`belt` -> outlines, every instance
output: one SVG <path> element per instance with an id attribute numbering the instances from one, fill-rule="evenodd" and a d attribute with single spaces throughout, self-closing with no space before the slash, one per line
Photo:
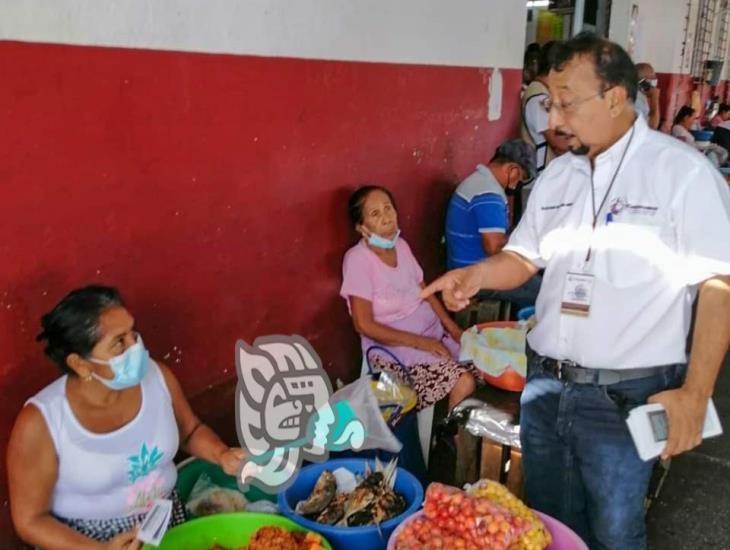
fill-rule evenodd
<path id="1" fill-rule="evenodd" d="M 558 379 L 578 384 L 610 385 L 625 381 L 651 377 L 662 372 L 663 366 L 621 370 L 588 368 L 579 365 L 572 361 L 558 360 L 547 357 L 539 356 L 538 362 L 544 370 L 553 375 Z"/>

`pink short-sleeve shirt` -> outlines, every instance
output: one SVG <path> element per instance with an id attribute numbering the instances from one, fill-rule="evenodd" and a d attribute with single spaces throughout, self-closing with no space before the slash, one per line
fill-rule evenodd
<path id="1" fill-rule="evenodd" d="M 420 295 L 423 272 L 405 240 L 401 238 L 396 242 L 397 267 L 389 267 L 361 240 L 346 253 L 343 264 L 343 282 L 339 293 L 347 302 L 350 308 L 349 296 L 355 296 L 372 301 L 374 320 L 385 325 L 400 320 L 412 314 L 422 302 Z"/>

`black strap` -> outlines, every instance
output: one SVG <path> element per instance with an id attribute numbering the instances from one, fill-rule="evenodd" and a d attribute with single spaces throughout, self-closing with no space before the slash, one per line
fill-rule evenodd
<path id="1" fill-rule="evenodd" d="M 532 100 L 541 96 L 548 96 L 548 94 L 544 92 L 538 92 L 526 98 L 521 108 L 521 124 L 537 152 L 544 148 L 547 149 L 549 145 L 546 140 L 539 145 L 536 144 L 527 125 L 526 118 L 526 105 Z M 542 172 L 546 166 L 547 162 L 547 151 L 541 165 L 536 167 L 537 174 L 538 173 Z"/>
<path id="2" fill-rule="evenodd" d="M 580 384 L 587 384 L 610 385 L 624 381 L 646 378 L 660 373 L 670 365 L 629 369 L 615 369 L 587 368 L 568 361 L 561 361 L 547 357 L 539 357 L 538 361 L 543 369 L 557 378 Z"/>
<path id="3" fill-rule="evenodd" d="M 532 100 L 541 96 L 547 96 L 546 92 L 540 92 L 530 96 L 525 99 L 523 104 L 521 108 L 521 123 L 523 127 L 526 131 L 530 138 L 533 142 L 532 137 L 526 123 L 526 107 L 528 102 Z"/>
<path id="4" fill-rule="evenodd" d="M 591 171 L 591 189 L 593 216 L 592 225 L 592 231 L 595 231 L 598 218 L 606 202 L 618 175 L 621 169 L 626 155 L 633 140 L 635 128 L 635 123 L 631 129 L 631 133 L 627 144 L 623 151 L 616 169 L 612 177 L 609 185 L 597 209 L 595 205 L 595 186 L 593 180 L 594 170 Z M 585 259 L 586 264 L 590 259 L 592 247 L 590 244 Z"/>
<path id="5" fill-rule="evenodd" d="M 406 378 L 407 383 L 413 388 L 415 387 L 411 376 L 408 370 L 398 358 L 389 350 L 381 346 L 373 345 L 368 348 L 365 353 L 365 357 L 368 368 L 368 374 L 373 377 L 375 373 L 370 360 L 370 353 L 374 350 L 383 352 L 392 358 L 399 367 Z"/>

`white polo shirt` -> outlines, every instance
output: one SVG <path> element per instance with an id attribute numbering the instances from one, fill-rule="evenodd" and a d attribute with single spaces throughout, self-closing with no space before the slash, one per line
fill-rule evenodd
<path id="1" fill-rule="evenodd" d="M 698 151 L 676 139 L 649 129 L 643 117 L 637 117 L 634 127 L 614 145 L 595 159 L 594 180 L 596 208 L 601 203 L 625 149 L 626 157 L 592 231 L 591 165 L 587 157 L 565 154 L 549 164 L 536 183 L 526 211 L 505 248 L 525 257 L 546 271 L 536 306 L 537 325 L 527 338 L 532 348 L 543 356 L 574 361 L 586 367 L 623 369 L 656 366 L 686 361 L 685 348 L 696 284 L 718 274 L 730 274 L 730 191 L 717 170 Z M 594 274 L 592 303 L 588 317 L 560 313 L 564 286 L 567 272 Z M 587 248 L 591 247 L 591 259 L 586 263 Z"/>

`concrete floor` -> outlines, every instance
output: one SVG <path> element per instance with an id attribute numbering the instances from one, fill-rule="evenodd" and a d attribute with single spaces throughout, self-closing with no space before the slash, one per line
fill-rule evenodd
<path id="1" fill-rule="evenodd" d="M 715 391 L 714 401 L 726 434 L 718 438 L 709 440 L 696 449 L 673 460 L 667 478 L 658 498 L 649 511 L 647 519 L 649 550 L 681 550 L 730 549 L 730 355 L 721 373 Z"/>

